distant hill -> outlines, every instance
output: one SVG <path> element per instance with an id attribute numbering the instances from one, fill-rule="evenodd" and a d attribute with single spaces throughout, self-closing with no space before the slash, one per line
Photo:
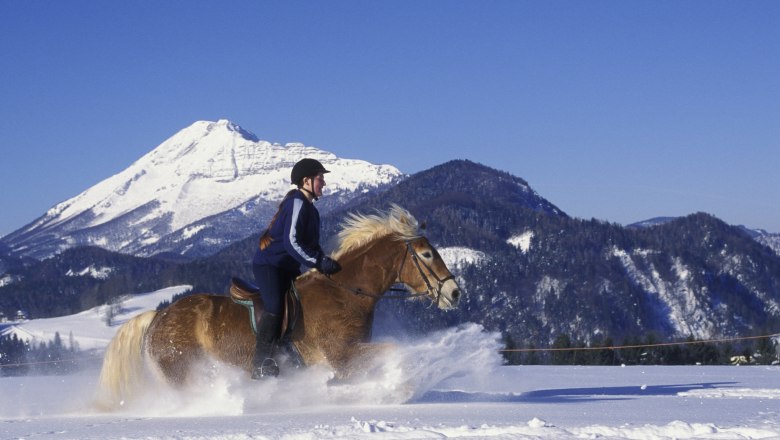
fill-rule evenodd
<path id="1" fill-rule="evenodd" d="M 650 219 L 639 222 L 633 223 L 626 226 L 627 228 L 634 229 L 652 227 L 661 225 L 666 224 L 678 218 L 679 217 L 655 217 Z"/>
<path id="2" fill-rule="evenodd" d="M 780 233 L 770 233 L 761 229 L 752 229 L 740 224 L 739 228 L 741 229 L 756 241 L 769 247 L 775 254 L 780 255 Z M 631 224 L 626 226 L 627 228 L 632 229 L 648 228 L 663 225 L 675 220 L 679 217 L 656 217 L 654 218 Z"/>
<path id="3" fill-rule="evenodd" d="M 44 318 L 71 314 L 110 302 L 113 298 L 130 293 L 151 291 L 174 285 L 187 283 L 176 283 L 177 264 L 151 258 L 141 258 L 117 253 L 94 247 L 82 247 L 68 250 L 52 258 L 10 271 L 5 275 L 14 278 L 13 282 L 0 287 L 0 310 L 10 317 L 18 310 L 22 310 L 31 318 Z"/>
<path id="4" fill-rule="evenodd" d="M 487 257 L 476 264 L 465 264 L 459 274 L 468 293 L 466 303 L 452 314 L 438 314 L 419 306 L 410 314 L 407 304 L 385 302 L 382 307 L 392 309 L 385 314 L 407 328 L 428 329 L 465 321 L 477 321 L 511 336 L 515 341 L 548 346 L 561 333 L 581 341 L 596 342 L 611 338 L 643 337 L 652 332 L 660 338 L 681 337 L 707 338 L 716 336 L 753 334 L 761 329 L 778 328 L 780 313 L 780 259 L 740 230 L 704 213 L 656 222 L 655 228 L 627 228 L 614 224 L 570 218 L 552 204 L 536 196 L 532 190 L 514 191 L 527 185 L 499 171 L 466 161 L 453 161 L 412 176 L 386 192 L 355 199 L 363 211 L 394 203 L 405 205 L 419 218 L 429 223 L 427 234 L 439 247 L 465 246 L 479 251 Z M 327 230 L 335 232 L 339 212 L 334 212 Z"/>
<path id="5" fill-rule="evenodd" d="M 767 246 L 771 249 L 777 254 L 780 255 L 780 233 L 771 233 L 761 229 L 751 229 L 741 225 L 740 228 L 758 242 Z"/>

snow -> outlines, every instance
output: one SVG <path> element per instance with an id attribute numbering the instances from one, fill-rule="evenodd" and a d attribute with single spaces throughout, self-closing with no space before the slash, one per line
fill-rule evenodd
<path id="1" fill-rule="evenodd" d="M 0 438 L 71 439 L 332 439 L 336 438 L 377 439 L 471 438 L 542 439 L 620 438 L 633 439 L 759 439 L 780 437 L 780 370 L 776 367 L 636 367 L 506 366 L 487 368 L 483 365 L 469 365 L 457 376 L 439 382 L 411 402 L 378 403 L 370 398 L 373 384 L 359 387 L 360 395 L 368 395 L 365 401 L 344 398 L 349 392 L 325 385 L 322 371 L 310 371 L 264 383 L 253 382 L 234 372 L 208 378 L 200 390 L 191 389 L 180 391 L 158 390 L 143 408 L 129 408 L 117 413 L 99 413 L 89 406 L 98 371 L 86 371 L 73 376 L 23 377 L 0 377 L 0 391 L 4 397 L 0 406 Z"/>
<path id="2" fill-rule="evenodd" d="M 80 276 L 84 277 L 84 276 L 103 280 L 108 278 L 113 270 L 113 268 L 107 267 L 95 268 L 94 265 L 91 265 L 79 271 L 73 271 L 71 268 L 66 274 L 66 276 L 75 277 Z"/>
<path id="3" fill-rule="evenodd" d="M 4 287 L 4 286 L 12 284 L 20 279 L 19 278 L 18 276 L 9 275 L 5 275 L 1 277 L 0 278 L 0 287 Z"/>
<path id="4" fill-rule="evenodd" d="M 188 239 L 192 237 L 202 230 L 206 228 L 206 225 L 199 225 L 201 226 L 188 227 L 184 229 L 182 236 L 184 239 Z"/>
<path id="5" fill-rule="evenodd" d="M 712 314 L 707 314 L 708 306 L 698 301 L 690 284 L 689 269 L 683 265 L 679 259 L 675 259 L 672 267 L 677 276 L 677 280 L 673 282 L 664 280 L 655 266 L 646 258 L 657 251 L 638 249 L 633 250 L 630 254 L 625 250 L 614 247 L 608 252 L 610 257 L 618 258 L 631 279 L 644 290 L 655 295 L 667 306 L 669 319 L 679 336 L 691 335 L 699 339 L 711 339 L 715 333 L 716 324 L 713 319 Z M 643 270 L 640 266 L 647 268 Z"/>
<path id="6" fill-rule="evenodd" d="M 515 235 L 511 237 L 507 240 L 507 243 L 514 246 L 519 249 L 524 253 L 528 252 L 530 248 L 532 240 L 534 236 L 534 231 L 526 231 L 521 234 Z"/>
<path id="7" fill-rule="evenodd" d="M 458 246 L 453 246 L 451 247 L 447 247 L 439 248 L 438 251 L 443 260 L 453 273 L 460 273 L 466 266 L 475 265 L 479 265 L 485 262 L 488 258 L 484 252 L 466 247 Z"/>
<path id="8" fill-rule="evenodd" d="M 148 387 L 145 394 L 114 413 L 99 412 L 91 405 L 99 372 L 93 367 L 68 376 L 0 377 L 0 439 L 145 439 L 149 440 L 204 439 L 240 440 L 253 439 L 380 439 L 385 440 L 443 438 L 549 439 L 620 438 L 644 440 L 669 439 L 759 439 L 780 437 L 780 367 L 756 366 L 635 366 L 613 367 L 558 366 L 502 366 L 499 334 L 487 332 L 478 324 L 466 324 L 416 338 L 397 338 L 394 350 L 365 376 L 347 384 L 327 385 L 332 373 L 323 367 L 284 372 L 280 378 L 261 382 L 251 381 L 242 370 L 214 363 L 204 364 L 202 377 L 180 390 L 157 384 Z M 82 343 L 91 338 L 105 343 L 118 326 L 106 327 L 95 312 L 18 324 L 31 333 L 61 331 L 67 326 Z M 126 299 L 120 320 L 155 306 L 157 302 L 187 288 L 179 287 Z"/>

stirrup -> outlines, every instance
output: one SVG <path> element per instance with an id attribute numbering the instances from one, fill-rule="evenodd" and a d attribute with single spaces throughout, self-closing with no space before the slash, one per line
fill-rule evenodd
<path id="1" fill-rule="evenodd" d="M 279 374 L 279 368 L 277 362 L 272 358 L 267 358 L 263 360 L 261 365 L 253 370 L 251 378 L 255 380 L 268 378 L 271 377 L 277 377 Z"/>

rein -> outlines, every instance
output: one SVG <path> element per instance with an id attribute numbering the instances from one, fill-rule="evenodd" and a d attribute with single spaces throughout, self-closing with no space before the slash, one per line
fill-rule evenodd
<path id="1" fill-rule="evenodd" d="M 365 296 L 380 299 L 406 299 L 423 296 L 431 296 L 430 294 L 434 289 L 427 275 L 423 270 L 423 266 L 431 277 L 432 276 L 437 282 L 436 297 L 436 302 L 439 302 L 441 295 L 441 289 L 444 283 L 449 280 L 456 278 L 451 275 L 442 279 L 423 261 L 421 261 L 417 253 L 413 248 L 410 240 L 406 241 L 407 254 L 410 254 L 414 263 L 425 283 L 427 288 L 426 292 L 416 293 L 409 293 L 408 289 L 391 287 L 388 291 L 394 292 L 408 292 L 405 295 L 386 295 L 366 292 L 359 288 L 347 286 L 335 280 L 329 275 L 324 276 L 337 286 L 358 296 Z M 398 271 L 399 278 L 407 258 L 404 258 Z M 404 284 L 403 281 L 399 281 Z"/>
<path id="2" fill-rule="evenodd" d="M 371 293 L 358 288 L 347 286 L 331 278 L 330 276 L 326 275 L 327 278 L 338 287 L 344 290 L 346 290 L 358 296 L 365 296 L 377 299 L 406 299 L 423 296 L 427 296 L 428 292 L 422 293 L 409 293 L 408 289 L 391 287 L 388 291 L 395 292 L 407 292 L 407 294 L 401 295 L 387 295 Z"/>

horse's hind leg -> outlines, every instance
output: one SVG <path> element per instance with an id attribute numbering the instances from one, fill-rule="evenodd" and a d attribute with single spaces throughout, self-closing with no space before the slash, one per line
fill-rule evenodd
<path id="1" fill-rule="evenodd" d="M 195 363 L 203 357 L 203 349 L 192 336 L 193 331 L 186 331 L 193 326 L 175 326 L 166 321 L 152 326 L 147 334 L 146 344 L 148 357 L 164 380 L 174 386 L 181 386 L 185 384 Z"/>

